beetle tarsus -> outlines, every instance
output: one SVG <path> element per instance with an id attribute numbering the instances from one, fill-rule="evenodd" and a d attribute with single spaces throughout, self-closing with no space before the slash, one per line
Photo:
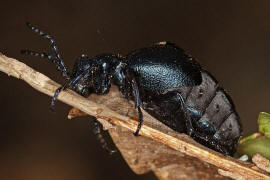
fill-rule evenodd
<path id="1" fill-rule="evenodd" d="M 143 123 L 143 115 L 140 107 L 138 107 L 139 122 L 136 130 L 134 134 L 136 136 L 140 135 L 139 134 L 139 132 Z"/>

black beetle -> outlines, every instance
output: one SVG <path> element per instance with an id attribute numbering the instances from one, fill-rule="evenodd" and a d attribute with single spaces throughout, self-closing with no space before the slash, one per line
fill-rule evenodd
<path id="1" fill-rule="evenodd" d="M 22 50 L 22 54 L 28 54 L 49 59 L 54 63 L 68 83 L 57 89 L 51 103 L 52 109 L 60 91 L 69 88 L 86 97 L 91 93 L 102 94 L 108 93 L 112 83 L 118 86 L 121 93 L 125 98 L 133 98 L 139 115 L 139 124 L 135 135 L 138 135 L 143 119 L 141 107 L 166 125 L 178 132 L 182 133 L 186 133 L 198 142 L 223 154 L 232 156 L 236 150 L 237 143 L 242 132 L 241 124 L 231 99 L 210 73 L 203 69 L 194 58 L 186 54 L 184 50 L 169 42 L 164 42 L 158 43 L 150 47 L 139 49 L 132 52 L 125 57 L 113 54 L 102 54 L 89 58 L 83 55 L 77 59 L 74 66 L 71 75 L 59 55 L 55 42 L 52 37 L 44 33 L 29 23 L 26 23 L 28 27 L 40 35 L 49 40 L 56 56 L 44 53 L 39 53 L 28 50 Z M 97 121 L 95 121 L 95 133 L 99 134 L 99 127 Z M 105 148 L 108 150 L 107 145 L 103 143 Z"/>

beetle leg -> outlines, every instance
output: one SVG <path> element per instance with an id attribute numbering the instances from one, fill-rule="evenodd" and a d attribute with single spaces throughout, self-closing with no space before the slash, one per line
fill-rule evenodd
<path id="1" fill-rule="evenodd" d="M 127 87 L 129 86 L 121 85 L 119 87 L 119 92 L 120 90 L 121 94 L 125 99 L 130 100 L 131 94 L 129 90 L 131 90 Z"/>
<path id="2" fill-rule="evenodd" d="M 139 124 L 138 124 L 136 132 L 133 134 L 136 136 L 138 136 L 140 130 L 143 123 L 143 116 L 140 106 L 137 107 L 138 111 L 139 119 Z"/>
<path id="3" fill-rule="evenodd" d="M 78 81 L 85 73 L 86 72 L 84 72 L 80 74 L 72 80 L 67 83 L 63 86 L 60 87 L 56 90 L 51 102 L 50 109 L 53 110 L 54 110 L 55 100 L 56 102 L 57 97 L 61 91 L 66 89 L 70 87 L 70 86 L 74 86 Z"/>
<path id="4" fill-rule="evenodd" d="M 140 130 L 143 122 L 143 115 L 140 107 L 141 105 L 141 99 L 140 99 L 138 86 L 135 80 L 132 80 L 132 84 L 134 93 L 135 101 L 135 108 L 137 108 L 138 109 L 139 121 L 137 128 L 137 129 L 134 134 L 136 136 L 138 136 Z"/>
<path id="5" fill-rule="evenodd" d="M 107 143 L 102 135 L 101 131 L 100 124 L 95 117 L 93 128 L 93 132 L 96 136 L 97 140 L 99 141 L 102 146 L 102 148 L 106 150 L 109 154 L 112 154 L 116 152 L 118 150 L 114 149 L 111 149 L 109 148 Z"/>
<path id="6" fill-rule="evenodd" d="M 194 132 L 194 128 L 192 124 L 192 122 L 190 112 L 191 112 L 193 116 L 194 113 L 196 117 L 198 115 L 199 117 L 200 113 L 195 109 L 191 108 L 187 106 L 181 94 L 180 93 L 176 93 L 179 95 L 181 103 L 183 109 L 187 110 L 186 112 L 185 110 L 186 117 L 186 121 L 187 133 L 190 137 Z"/>

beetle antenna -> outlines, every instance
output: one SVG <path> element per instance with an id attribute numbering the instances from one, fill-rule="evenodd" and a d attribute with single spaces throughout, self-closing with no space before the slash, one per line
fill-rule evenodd
<path id="1" fill-rule="evenodd" d="M 56 65 L 57 70 L 61 72 L 63 77 L 67 80 L 71 79 L 70 78 L 70 75 L 69 77 L 68 72 L 64 71 L 62 67 L 54 56 L 50 54 L 37 52 L 30 50 L 21 50 L 21 54 L 23 54 L 35 56 L 42 57 L 40 58 L 45 58 L 49 60 L 54 64 Z"/>
<path id="2" fill-rule="evenodd" d="M 59 62 L 59 63 L 65 73 L 66 72 L 68 75 L 68 70 L 60 56 L 60 54 L 58 52 L 58 47 L 57 47 L 55 42 L 53 38 L 49 35 L 40 30 L 32 25 L 31 23 L 27 22 L 26 25 L 33 31 L 46 39 L 48 39 L 50 41 L 51 45 L 52 48 L 55 54 L 57 59 Z"/>

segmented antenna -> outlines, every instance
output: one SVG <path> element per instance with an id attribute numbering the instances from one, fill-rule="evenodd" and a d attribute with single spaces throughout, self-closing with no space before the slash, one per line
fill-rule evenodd
<path id="1" fill-rule="evenodd" d="M 27 27 L 28 27 L 33 31 L 39 35 L 50 41 L 51 45 L 52 48 L 55 54 L 56 58 L 59 62 L 58 63 L 60 66 L 62 70 L 61 70 L 64 77 L 70 79 L 69 75 L 68 70 L 60 56 L 59 52 L 58 51 L 58 47 L 57 47 L 55 42 L 53 38 L 49 35 L 40 30 L 32 25 L 32 24 L 28 22 L 26 23 Z"/>

